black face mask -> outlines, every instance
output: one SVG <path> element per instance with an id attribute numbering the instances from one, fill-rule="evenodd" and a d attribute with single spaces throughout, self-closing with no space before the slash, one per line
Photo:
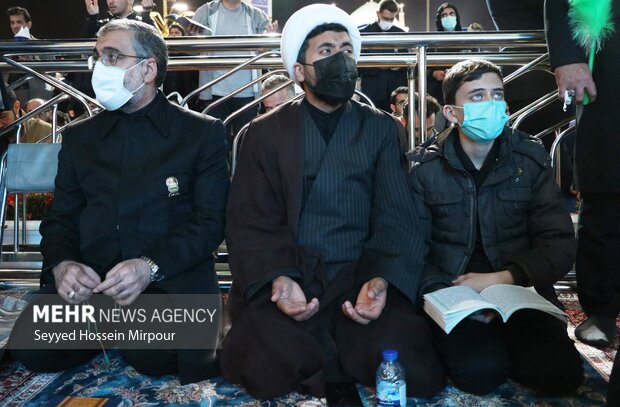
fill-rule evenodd
<path id="1" fill-rule="evenodd" d="M 356 64 L 353 58 L 346 56 L 342 51 L 332 56 L 322 59 L 316 61 L 312 64 L 314 68 L 316 77 L 316 85 L 313 86 L 306 82 L 311 90 L 319 99 L 332 106 L 338 105 L 346 102 L 353 96 L 358 75 Z"/>

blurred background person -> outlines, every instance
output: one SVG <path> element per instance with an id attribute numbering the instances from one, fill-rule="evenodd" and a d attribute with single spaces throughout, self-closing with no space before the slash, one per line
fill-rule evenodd
<path id="1" fill-rule="evenodd" d="M 292 99 L 295 95 L 295 88 L 294 83 L 286 76 L 281 74 L 277 74 L 269 77 L 262 82 L 261 87 L 261 96 L 265 95 L 288 82 L 288 85 L 272 95 L 266 98 L 262 101 L 261 114 L 270 112 L 270 111 Z"/>
<path id="2" fill-rule="evenodd" d="M 20 127 L 17 127 L 4 134 L 0 137 L 0 155 L 4 153 L 7 149 L 9 144 L 16 143 L 19 135 L 19 143 L 36 143 L 52 133 L 52 126 L 48 123 L 38 118 L 34 117 L 22 123 Z M 24 115 L 21 105 L 15 94 L 12 90 L 8 90 L 7 93 L 10 109 L 0 110 L 0 128 L 6 127 L 15 121 L 20 117 Z M 51 136 L 44 141 L 51 142 Z"/>
<path id="3" fill-rule="evenodd" d="M 175 92 L 179 93 L 177 97 L 171 99 L 172 101 L 180 104 L 184 97 L 194 90 L 198 81 L 199 71 L 195 70 L 170 70 L 171 66 L 166 75 L 163 85 L 163 89 L 164 95 L 168 96 Z M 187 32 L 183 26 L 175 22 L 173 22 L 168 29 L 168 37 L 182 37 L 187 36 Z M 169 53 L 170 60 L 177 58 L 189 56 L 187 53 L 180 53 Z"/>
<path id="4" fill-rule="evenodd" d="M 437 115 L 441 110 L 441 106 L 435 98 L 427 94 L 425 99 L 426 103 L 425 146 L 433 143 L 438 133 L 435 127 Z M 415 107 L 414 123 L 416 147 L 422 144 L 422 133 L 420 132 L 419 121 L 419 96 L 416 91 L 414 99 Z M 401 121 L 407 130 L 409 130 L 408 123 L 410 105 L 406 102 L 403 107 L 403 114 L 401 118 Z"/>
<path id="5" fill-rule="evenodd" d="M 459 32 L 463 30 L 458 10 L 452 3 L 443 3 L 438 8 L 436 14 L 436 29 L 440 32 Z M 442 84 L 447 70 L 450 66 L 443 66 L 441 67 L 432 67 L 427 70 L 427 93 L 431 95 L 441 103 L 443 104 L 443 99 Z"/>
<path id="6" fill-rule="evenodd" d="M 99 4 L 98 0 L 85 0 L 85 4 L 88 15 L 84 29 L 84 35 L 88 38 L 93 38 L 99 29 L 108 22 L 117 19 L 127 19 L 141 21 L 150 25 L 156 26 L 150 16 L 150 11 L 154 6 L 154 0 L 141 0 L 141 6 L 145 13 L 137 13 L 133 8 L 134 0 L 107 0 L 108 11 L 105 13 L 100 13 Z"/>
<path id="7" fill-rule="evenodd" d="M 180 24 L 174 23 L 169 26 L 168 31 L 168 37 L 180 37 L 185 36 L 188 34 L 187 33 L 184 27 L 183 28 Z"/>
<path id="8" fill-rule="evenodd" d="M 407 103 L 408 95 L 408 87 L 404 86 L 400 86 L 393 91 L 390 96 L 390 108 L 393 116 L 399 118 L 403 117 L 403 106 Z"/>
<path id="9" fill-rule="evenodd" d="M 400 86 L 406 85 L 407 81 L 405 68 L 362 68 L 358 70 L 361 78 L 361 91 L 371 99 L 377 108 L 390 112 L 390 97 L 392 90 Z M 377 20 L 371 24 L 359 30 L 362 33 L 400 33 L 405 32 L 403 29 L 394 25 L 399 11 L 399 5 L 393 0 L 382 0 L 379 4 L 379 9 L 377 12 Z M 406 52 L 406 50 L 396 50 L 372 50 L 373 53 L 378 54 Z"/>
<path id="10" fill-rule="evenodd" d="M 214 0 L 203 5 L 196 10 L 193 20 L 207 27 L 211 32 L 202 31 L 201 35 L 249 35 L 276 32 L 278 27 L 277 21 L 271 22 L 266 13 L 250 4 L 237 0 Z M 198 110 L 203 110 L 210 104 L 225 96 L 229 95 L 252 80 L 258 78 L 260 74 L 260 70 L 248 70 L 244 69 L 228 77 L 200 93 L 198 106 Z M 224 120 L 234 112 L 255 100 L 260 92 L 260 86 L 258 85 L 247 88 L 207 112 L 213 116 Z M 233 119 L 228 126 L 227 130 L 231 138 L 247 123 L 257 115 L 257 108 L 253 107 Z M 225 74 L 228 70 L 204 70 L 199 72 L 199 87 Z M 225 52 L 209 53 L 220 57 L 244 54 L 236 51 L 231 52 Z M 245 53 L 250 58 L 251 54 Z"/>

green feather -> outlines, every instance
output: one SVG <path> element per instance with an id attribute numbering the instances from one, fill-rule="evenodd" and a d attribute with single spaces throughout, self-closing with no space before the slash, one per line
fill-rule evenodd
<path id="1" fill-rule="evenodd" d="M 598 52 L 601 48 L 604 40 L 613 33 L 614 27 L 611 10 L 612 8 L 611 0 L 569 0 L 570 9 L 568 14 L 573 37 L 586 51 L 588 54 Z"/>

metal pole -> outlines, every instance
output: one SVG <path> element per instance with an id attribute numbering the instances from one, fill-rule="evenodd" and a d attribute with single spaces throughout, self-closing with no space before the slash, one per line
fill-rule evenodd
<path id="1" fill-rule="evenodd" d="M 426 96 L 427 92 L 426 75 L 426 46 L 420 46 L 417 53 L 419 89 L 418 94 L 419 105 L 418 120 L 420 135 L 420 139 L 422 143 L 426 141 Z"/>
<path id="2" fill-rule="evenodd" d="M 426 31 L 429 32 L 430 30 L 430 0 L 426 0 Z"/>
<path id="3" fill-rule="evenodd" d="M 52 113 L 52 143 L 57 143 L 58 141 L 58 103 L 56 103 L 53 108 Z"/>
<path id="4" fill-rule="evenodd" d="M 414 102 L 415 88 L 415 67 L 412 65 L 410 65 L 407 70 L 408 90 L 408 103 L 409 109 L 408 113 L 407 120 L 408 125 L 406 130 L 408 135 L 408 149 L 411 150 L 415 147 L 415 129 L 414 120 L 416 111 Z"/>
<path id="5" fill-rule="evenodd" d="M 19 201 L 20 203 L 19 197 L 19 193 L 15 193 L 14 196 L 14 200 L 15 204 L 14 209 L 14 237 L 13 235 L 14 243 L 14 253 L 18 253 L 19 249 Z"/>
<path id="6" fill-rule="evenodd" d="M 26 244 L 27 234 L 27 196 L 26 192 L 23 192 L 22 195 L 22 244 L 24 245 Z"/>

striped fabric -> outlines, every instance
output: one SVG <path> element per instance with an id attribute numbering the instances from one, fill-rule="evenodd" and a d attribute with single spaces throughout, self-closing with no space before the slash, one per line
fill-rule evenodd
<path id="1" fill-rule="evenodd" d="M 400 162 L 396 128 L 390 121 L 377 114 L 365 114 L 358 104 L 349 104 L 344 111 L 329 144 L 325 143 L 306 108 L 302 103 L 300 114 L 304 153 L 303 188 L 302 208 L 297 239 L 299 245 L 321 253 L 325 268 L 326 280 L 330 281 L 346 264 L 364 259 L 364 251 L 372 251 L 373 266 L 378 269 L 371 271 L 368 277 L 386 276 L 391 283 L 400 282 L 409 289 L 403 290 L 409 294 L 416 289 L 420 270 L 414 270 L 417 262 L 412 260 L 423 253 L 423 245 L 413 231 L 416 227 L 415 215 Z"/>

